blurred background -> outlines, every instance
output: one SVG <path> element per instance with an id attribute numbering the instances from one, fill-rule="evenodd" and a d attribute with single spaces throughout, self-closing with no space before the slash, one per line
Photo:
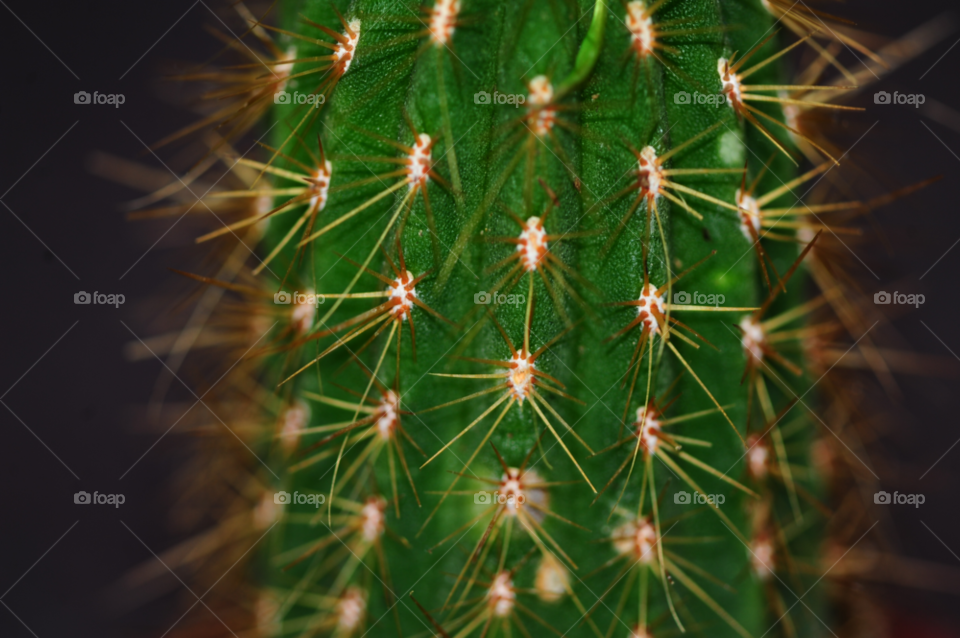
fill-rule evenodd
<path id="1" fill-rule="evenodd" d="M 181 540 L 168 523 L 170 477 L 180 461 L 176 434 L 148 429 L 145 411 L 163 367 L 152 357 L 133 363 L 124 355 L 125 345 L 145 337 L 158 312 L 157 295 L 175 289 L 169 267 L 184 268 L 197 259 L 188 222 L 130 223 L 118 206 L 141 193 L 95 176 L 87 168 L 96 151 L 138 160 L 163 172 L 165 167 L 145 147 L 194 120 L 158 79 L 171 62 L 204 60 L 218 49 L 203 25 L 220 25 L 215 5 L 201 0 L 62 2 L 0 1 L 0 58 L 7 60 L 0 99 L 0 272 L 4 272 L 2 365 L 0 369 L 0 471 L 3 497 L 0 525 L 0 637 L 160 636 L 194 597 L 179 582 L 142 600 L 116 588 L 123 574 Z M 868 288 L 926 296 L 920 308 L 881 307 L 891 323 L 885 334 L 898 348 L 931 357 L 913 362 L 928 372 L 960 363 L 960 91 L 960 29 L 953 27 L 944 39 L 858 96 L 853 104 L 867 108 L 855 153 L 881 185 L 894 188 L 943 174 L 943 180 L 875 214 L 888 244 L 860 256 Z M 900 393 L 881 429 L 885 458 L 876 462 L 882 485 L 927 497 L 921 508 L 891 507 L 884 522 L 894 550 L 923 564 L 939 564 L 954 570 L 936 578 L 922 571 L 911 588 L 894 582 L 877 586 L 881 609 L 893 619 L 895 636 L 960 636 L 960 426 L 960 387 L 956 375 L 897 375 Z M 929 21 L 958 22 L 954 0 L 851 0 L 825 8 L 840 15 L 861 17 L 857 27 L 892 39 Z M 73 494 L 81 490 L 126 496 L 119 508 L 73 505 Z M 925 95 L 924 105 L 874 105 L 874 91 Z M 125 296 L 121 306 L 74 305 L 74 295 L 82 291 Z M 121 106 L 75 104 L 74 93 L 123 94 Z M 189 391 L 173 380 L 169 397 L 188 406 L 193 400 Z"/>

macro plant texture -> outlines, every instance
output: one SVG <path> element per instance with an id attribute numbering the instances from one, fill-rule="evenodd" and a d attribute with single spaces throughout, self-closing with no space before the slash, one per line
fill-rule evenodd
<path id="1" fill-rule="evenodd" d="M 875 53 L 846 22 L 781 0 L 535 0 L 280 1 L 261 13 L 234 4 L 237 29 L 212 29 L 225 46 L 219 56 L 171 79 L 196 89 L 197 123 L 158 142 L 155 148 L 200 143 L 202 155 L 178 183 L 145 196 L 132 216 L 146 218 L 191 212 L 209 217 L 209 230 L 197 240 L 214 254 L 203 272 L 179 272 L 199 287 L 184 330 L 166 341 L 163 354 L 216 374 L 209 398 L 220 423 L 206 424 L 186 480 L 205 484 L 184 498 L 208 522 L 205 532 L 169 553 L 176 564 L 189 566 L 199 591 L 221 585 L 207 603 L 214 616 L 186 615 L 176 630 L 183 635 L 338 636 L 821 636 L 837 627 L 843 585 L 830 572 L 862 533 L 858 504 L 831 498 L 854 473 L 825 420 L 842 419 L 844 381 L 818 385 L 844 352 L 856 348 L 868 376 L 890 374 L 863 331 L 842 249 L 867 213 L 927 184 L 907 185 L 866 202 L 845 194 L 838 173 L 848 151 L 830 136 L 839 121 L 859 117 L 844 99 L 910 55 L 901 47 Z M 842 65 L 840 51 L 855 52 L 868 73 Z M 180 188 L 204 194 L 197 205 Z"/>

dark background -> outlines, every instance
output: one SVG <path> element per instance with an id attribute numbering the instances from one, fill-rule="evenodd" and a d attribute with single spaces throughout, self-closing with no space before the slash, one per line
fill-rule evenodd
<path id="1" fill-rule="evenodd" d="M 0 637 L 161 635 L 173 620 L 174 594 L 131 611 L 113 587 L 124 573 L 178 540 L 167 524 L 168 485 L 177 457 L 175 436 L 166 437 L 137 462 L 159 437 L 159 432 L 136 428 L 162 366 L 155 360 L 131 364 L 123 356 L 124 343 L 149 334 L 157 292 L 169 288 L 169 267 L 184 267 L 190 235 L 182 225 L 127 223 L 117 205 L 140 194 L 92 175 L 84 167 L 92 151 L 101 150 L 163 168 L 143 147 L 192 121 L 192 116 L 170 102 L 156 80 L 164 60 L 201 60 L 216 49 L 201 26 L 219 23 L 204 1 L 0 2 L 0 257 L 3 276 L 0 398 Z M 893 319 L 902 344 L 919 352 L 955 361 L 960 353 L 960 210 L 957 203 L 960 168 L 960 50 L 958 29 L 923 55 L 883 80 L 876 89 L 925 94 L 925 108 L 872 105 L 872 86 L 856 103 L 869 108 L 862 121 L 878 123 L 860 148 L 897 187 L 942 173 L 944 180 L 876 216 L 887 228 L 893 253 L 866 255 L 865 262 L 879 277 L 875 289 L 925 294 L 925 305 Z M 927 496 L 919 511 L 891 507 L 897 548 L 908 556 L 960 568 L 960 526 L 957 519 L 960 467 L 958 379 L 900 376 L 904 399 L 890 413 L 899 425 L 886 446 L 897 462 L 881 480 Z M 954 1 L 849 1 L 836 12 L 861 17 L 860 28 L 891 37 L 947 13 Z M 898 635 L 935 635 L 916 624 L 960 628 L 957 596 L 893 587 L 886 594 L 886 607 L 908 617 Z M 72 494 L 80 490 L 125 494 L 126 503 L 118 508 L 73 505 Z M 73 294 L 83 291 L 126 295 L 121 308 L 74 305 Z M 74 92 L 124 93 L 123 106 L 73 104 Z M 173 398 L 189 399 L 183 388 L 174 388 Z M 945 452 L 934 470 L 917 480 Z"/>

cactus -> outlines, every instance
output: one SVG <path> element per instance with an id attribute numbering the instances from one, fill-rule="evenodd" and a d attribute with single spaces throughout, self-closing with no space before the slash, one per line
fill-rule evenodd
<path id="1" fill-rule="evenodd" d="M 206 356 L 225 372 L 214 404 L 229 432 L 207 450 L 204 471 L 237 490 L 233 505 L 216 510 L 216 551 L 202 552 L 197 579 L 212 585 L 232 563 L 230 594 L 217 602 L 250 636 L 472 635 L 709 636 L 821 635 L 831 623 L 818 556 L 827 531 L 824 482 L 808 457 L 816 432 L 815 352 L 800 346 L 824 328 L 811 314 L 833 303 L 822 296 L 808 302 L 806 262 L 818 261 L 817 234 L 840 215 L 870 208 L 859 200 L 803 204 L 800 196 L 842 159 L 808 121 L 812 113 L 843 110 L 844 83 L 816 86 L 826 72 L 852 80 L 824 43 L 833 40 L 877 58 L 851 35 L 778 2 L 755 0 L 566 1 L 440 0 L 421 8 L 411 2 L 282 2 L 264 17 L 236 5 L 247 26 L 242 46 L 226 35 L 227 48 L 246 59 L 180 80 L 218 80 L 202 120 L 161 144 L 199 133 L 207 149 L 192 172 L 199 176 L 220 162 L 228 177 L 200 199 L 218 224 L 199 240 L 221 247 L 222 266 L 207 275 L 185 273 L 211 290 L 228 291 L 206 327 L 219 335 Z M 820 54 L 798 81 L 788 80 L 791 50 L 811 46 Z M 260 145 L 243 153 L 234 148 L 253 129 Z M 778 19 L 797 33 L 792 40 L 773 30 Z"/>

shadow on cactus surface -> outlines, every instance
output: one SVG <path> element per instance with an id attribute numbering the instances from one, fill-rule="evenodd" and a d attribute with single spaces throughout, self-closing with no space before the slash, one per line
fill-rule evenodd
<path id="1" fill-rule="evenodd" d="M 869 200 L 850 194 L 844 170 L 861 170 L 856 143 L 836 133 L 837 123 L 862 117 L 848 98 L 926 46 L 916 36 L 885 44 L 825 12 L 777 0 L 537 0 L 337 1 L 279 1 L 257 12 L 236 3 L 231 28 L 216 26 L 223 49 L 214 59 L 173 79 L 197 89 L 198 122 L 157 142 L 195 152 L 194 166 L 176 182 L 139 200 L 134 218 L 197 214 L 210 219 L 198 243 L 214 253 L 204 272 L 177 271 L 199 285 L 197 306 L 158 354 L 216 374 L 198 467 L 189 470 L 225 486 L 208 513 L 214 524 L 165 555 L 172 565 L 188 567 L 196 590 L 221 592 L 183 616 L 168 635 L 317 636 L 821 636 L 840 631 L 848 589 L 882 553 L 864 513 L 878 484 L 836 432 L 853 428 L 858 383 L 892 384 L 905 359 L 871 339 L 871 318 L 848 264 L 871 213 L 937 181 L 892 185 Z"/>

